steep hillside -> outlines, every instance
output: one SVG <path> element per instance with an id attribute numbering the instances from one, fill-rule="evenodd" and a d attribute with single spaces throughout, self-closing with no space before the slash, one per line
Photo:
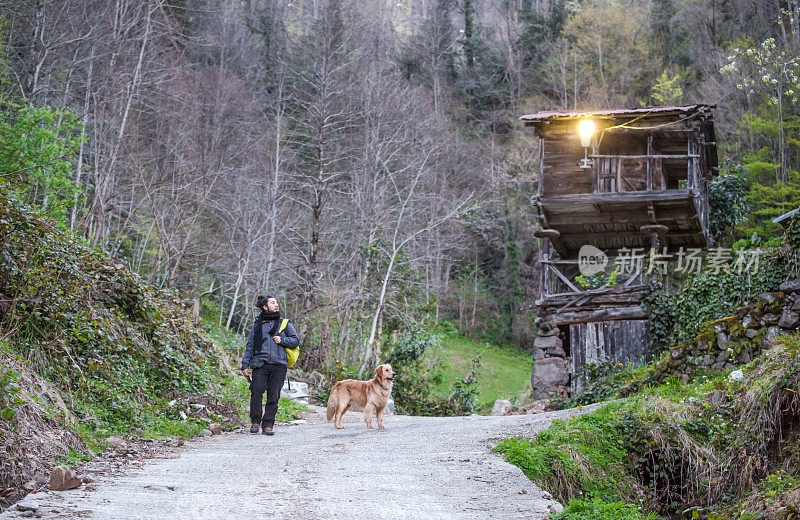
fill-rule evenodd
<path id="1" fill-rule="evenodd" d="M 191 323 L 178 298 L 145 284 L 122 264 L 68 234 L 60 232 L 17 201 L 0 194 L 0 412 L 0 448 L 6 456 L 0 458 L 0 501 L 14 500 L 20 486 L 32 479 L 41 480 L 55 460 L 83 458 L 91 451 L 101 451 L 108 436 L 138 428 L 141 434 L 169 432 L 186 435 L 199 432 L 211 421 L 235 420 L 235 415 L 212 395 L 205 395 L 224 362 L 224 353 Z"/>

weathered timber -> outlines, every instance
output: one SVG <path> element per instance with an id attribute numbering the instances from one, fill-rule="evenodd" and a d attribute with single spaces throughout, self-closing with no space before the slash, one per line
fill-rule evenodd
<path id="1" fill-rule="evenodd" d="M 652 159 L 678 159 L 699 158 L 701 155 L 694 154 L 690 155 L 684 154 L 671 154 L 667 155 L 659 154 L 629 155 L 619 154 L 621 155 L 589 155 L 589 158 L 621 159 L 631 160 Z"/>
<path id="2" fill-rule="evenodd" d="M 647 319 L 648 315 L 645 309 L 640 305 L 635 306 L 621 307 L 612 307 L 597 309 L 591 309 L 561 312 L 553 315 L 553 320 L 558 326 L 599 321 L 620 320 Z"/>
<path id="3" fill-rule="evenodd" d="M 586 305 L 586 308 L 598 308 L 615 307 L 635 304 L 639 304 L 639 293 L 648 286 L 644 284 L 637 284 L 629 287 L 625 290 L 618 293 L 597 293 L 593 294 L 586 292 L 567 292 L 556 294 L 551 294 L 535 301 L 536 306 L 546 309 L 549 308 L 558 308 L 562 307 L 568 303 L 589 297 L 592 305 Z"/>
<path id="4" fill-rule="evenodd" d="M 623 320 L 589 322 L 570 325 L 569 330 L 571 359 L 570 363 L 573 376 L 570 382 L 570 389 L 573 394 L 581 390 L 586 382 L 583 367 L 587 364 L 595 364 L 602 361 L 613 360 L 623 363 L 638 362 L 649 359 L 648 346 L 648 321 L 632 318 Z"/>

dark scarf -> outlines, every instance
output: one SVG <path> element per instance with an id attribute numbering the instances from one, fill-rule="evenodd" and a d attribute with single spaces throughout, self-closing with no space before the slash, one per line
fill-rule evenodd
<path id="1" fill-rule="evenodd" d="M 263 343 L 262 326 L 264 321 L 276 320 L 269 333 L 270 337 L 274 336 L 278 329 L 281 321 L 281 316 L 280 311 L 274 313 L 265 311 L 262 311 L 257 317 L 255 321 L 254 341 L 253 348 L 254 353 L 258 353 L 261 352 Z"/>

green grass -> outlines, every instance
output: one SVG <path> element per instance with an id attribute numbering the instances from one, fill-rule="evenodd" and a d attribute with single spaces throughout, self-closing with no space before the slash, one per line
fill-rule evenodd
<path id="1" fill-rule="evenodd" d="M 633 504 L 618 502 L 610 502 L 600 499 L 590 499 L 588 500 L 571 500 L 563 512 L 559 514 L 552 516 L 550 520 L 658 520 L 659 516 L 654 513 L 645 514 L 640 507 Z"/>
<path id="2" fill-rule="evenodd" d="M 61 465 L 65 465 L 69 467 L 74 467 L 79 465 L 90 460 L 92 458 L 88 455 L 80 452 L 70 448 L 68 453 L 62 455 L 57 458 L 55 465 L 57 466 Z"/>
<path id="3" fill-rule="evenodd" d="M 276 417 L 276 421 L 283 422 L 288 422 L 298 418 L 298 413 L 306 411 L 312 411 L 306 406 L 282 397 L 279 401 L 279 408 Z"/>
<path id="4" fill-rule="evenodd" d="M 579 416 L 566 421 L 555 421 L 551 427 L 543 431 L 535 439 L 513 438 L 507 439 L 498 444 L 494 451 L 502 453 L 507 461 L 519 467 L 528 478 L 537 483 L 563 501 L 573 497 L 600 497 L 616 501 L 630 495 L 630 483 L 626 481 L 624 470 L 627 454 L 620 431 L 625 429 L 621 424 L 619 411 L 623 405 L 619 403 L 611 403 L 588 415 Z M 561 485 L 569 481 L 567 486 Z"/>
<path id="5" fill-rule="evenodd" d="M 511 349 L 492 346 L 487 343 L 479 344 L 459 335 L 448 335 L 442 339 L 440 344 L 432 353 L 433 359 L 437 361 L 442 372 L 442 381 L 436 386 L 435 391 L 438 395 L 445 396 L 452 392 L 454 383 L 463 378 L 472 367 L 472 359 L 477 355 L 481 355 L 481 363 L 476 374 L 479 393 L 477 409 L 478 413 L 488 414 L 497 399 L 507 399 L 513 401 L 525 392 L 526 386 L 530 379 L 533 356 Z"/>

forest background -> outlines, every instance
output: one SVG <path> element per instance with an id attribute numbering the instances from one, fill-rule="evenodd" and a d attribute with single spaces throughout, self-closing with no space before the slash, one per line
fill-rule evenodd
<path id="1" fill-rule="evenodd" d="M 33 206 L 53 222 L 121 260 L 148 283 L 175 291 L 200 320 L 240 332 L 249 327 L 256 293 L 276 292 L 304 338 L 303 368 L 338 365 L 361 373 L 387 349 L 437 322 L 450 321 L 466 336 L 527 349 L 534 335 L 532 303 L 538 293 L 533 208 L 539 152 L 537 140 L 516 123 L 519 115 L 545 109 L 590 109 L 695 103 L 715 104 L 716 139 L 723 159 L 722 176 L 711 186 L 712 203 L 723 209 L 711 222 L 719 244 L 756 248 L 780 239 L 772 218 L 799 205 L 800 2 L 794 0 L 249 0 L 0 0 L 0 181 L 3 190 Z"/>

